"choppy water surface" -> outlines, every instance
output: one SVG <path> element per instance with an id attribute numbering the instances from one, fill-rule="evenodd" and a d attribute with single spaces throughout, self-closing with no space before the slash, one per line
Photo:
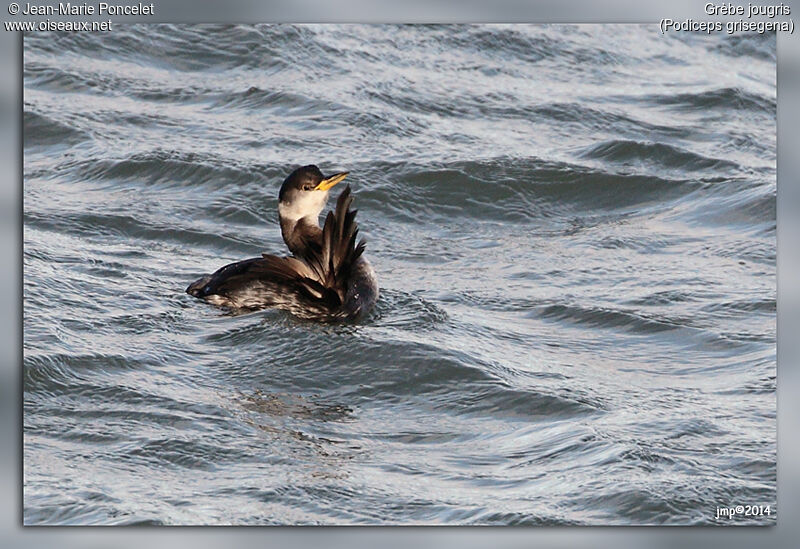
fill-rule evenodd
<path id="1" fill-rule="evenodd" d="M 744 517 L 722 523 L 774 524 L 776 512 L 776 145 L 775 36 L 663 36 L 652 26 L 118 26 L 109 34 L 28 34 L 24 40 L 24 517 L 26 524 L 715 524 L 716 506 L 771 504 L 771 517 Z M 289 170 L 313 162 L 327 172 L 349 170 L 368 256 L 378 272 L 382 295 L 373 316 L 355 325 L 318 325 L 274 311 L 232 316 L 182 293 L 191 280 L 233 260 L 284 250 L 277 224 L 277 189 Z"/>

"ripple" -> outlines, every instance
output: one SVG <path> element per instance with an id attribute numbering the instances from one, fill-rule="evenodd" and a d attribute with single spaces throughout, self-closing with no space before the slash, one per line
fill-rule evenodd
<path id="1" fill-rule="evenodd" d="M 23 118 L 24 134 L 24 145 L 26 149 L 37 147 L 69 147 L 90 139 L 89 135 L 83 131 L 52 119 L 43 115 L 25 109 Z"/>
<path id="2" fill-rule="evenodd" d="M 763 112 L 775 116 L 776 108 L 776 100 L 753 93 L 740 88 L 729 87 L 708 90 L 696 93 L 681 93 L 646 96 L 646 100 L 678 110 L 694 110 L 711 109 L 734 110 Z"/>
<path id="3" fill-rule="evenodd" d="M 103 181 L 134 181 L 143 185 L 167 184 L 171 187 L 189 186 L 201 189 L 219 189 L 239 184 L 248 184 L 262 177 L 255 168 L 238 166 L 218 157 L 165 150 L 158 150 L 151 152 L 133 155 L 127 158 L 116 160 L 94 160 L 63 165 L 61 170 L 69 170 L 81 179 Z"/>
<path id="4" fill-rule="evenodd" d="M 580 155 L 585 158 L 600 159 L 607 161 L 624 163 L 635 161 L 653 163 L 666 168 L 680 168 L 685 171 L 712 170 L 716 173 L 729 170 L 735 170 L 739 167 L 736 163 L 726 160 L 709 158 L 680 148 L 662 143 L 632 141 L 628 140 L 612 140 L 591 146 Z"/>
<path id="5" fill-rule="evenodd" d="M 449 321 L 445 310 L 433 303 L 411 293 L 390 289 L 381 289 L 381 297 L 373 314 L 375 325 L 410 330 L 430 330 L 432 326 Z"/>
<path id="6" fill-rule="evenodd" d="M 605 328 L 623 328 L 632 332 L 645 334 L 686 328 L 684 321 L 665 318 L 647 317 L 634 312 L 594 307 L 587 307 L 556 304 L 541 307 L 535 314 L 544 318 L 558 320 L 565 320 L 594 327 Z"/>
<path id="7" fill-rule="evenodd" d="M 544 161 L 537 159 L 494 159 L 483 162 L 468 162 L 418 169 L 389 186 L 367 187 L 359 192 L 359 203 L 368 208 L 384 209 L 390 215 L 411 221 L 440 220 L 452 221 L 454 216 L 520 222 L 536 219 L 551 219 L 574 214 L 574 207 L 595 207 L 614 211 L 658 200 L 665 201 L 682 197 L 702 187 L 702 183 L 689 179 L 672 180 L 656 176 L 616 173 L 574 164 Z"/>

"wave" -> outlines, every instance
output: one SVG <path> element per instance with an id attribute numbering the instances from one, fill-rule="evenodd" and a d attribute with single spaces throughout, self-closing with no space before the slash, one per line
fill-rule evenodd
<path id="1" fill-rule="evenodd" d="M 619 328 L 635 333 L 648 334 L 687 328 L 686 320 L 670 319 L 665 317 L 647 316 L 641 313 L 597 307 L 555 304 L 540 307 L 536 312 L 532 313 L 533 316 L 560 321 L 568 321 L 593 327 L 610 329 Z"/>
<path id="2" fill-rule="evenodd" d="M 127 181 L 134 182 L 143 187 L 165 185 L 176 188 L 189 187 L 207 191 L 229 188 L 240 190 L 242 185 L 256 184 L 266 178 L 278 178 L 287 168 L 266 169 L 262 166 L 242 164 L 224 156 L 158 149 L 149 152 L 139 153 L 118 159 L 95 159 L 66 162 L 58 166 L 57 171 L 62 174 L 69 173 L 83 181 Z"/>
<path id="3" fill-rule="evenodd" d="M 766 33 L 762 34 L 754 33 L 739 33 L 727 36 L 710 46 L 711 50 L 717 52 L 736 58 L 741 58 L 741 56 L 749 56 L 761 60 L 776 62 L 777 56 L 777 33 Z"/>
<path id="4" fill-rule="evenodd" d="M 23 117 L 23 145 L 25 149 L 36 147 L 70 147 L 91 139 L 91 135 L 84 131 L 53 119 L 47 116 L 25 109 Z"/>
<path id="5" fill-rule="evenodd" d="M 536 220 L 572 219 L 584 209 L 611 211 L 626 210 L 638 205 L 660 203 L 660 208 L 668 208 L 670 201 L 687 195 L 702 187 L 703 183 L 694 179 L 670 179 L 656 176 L 618 173 L 576 164 L 535 159 L 506 158 L 474 162 L 459 162 L 437 165 L 393 165 L 381 164 L 370 167 L 364 177 L 379 183 L 358 189 L 358 202 L 366 207 L 385 211 L 398 218 L 413 221 L 437 219 L 469 218 L 525 222 Z M 371 173 L 381 174 L 372 179 Z"/>
<path id="6" fill-rule="evenodd" d="M 776 113 L 776 99 L 753 93 L 737 87 L 726 87 L 713 89 L 695 93 L 654 94 L 643 97 L 642 100 L 660 105 L 668 106 L 677 110 L 686 110 L 701 111 L 705 109 L 739 110 L 765 113 L 774 117 Z"/>
<path id="7" fill-rule="evenodd" d="M 741 169 L 739 165 L 732 161 L 707 157 L 673 145 L 655 142 L 642 142 L 630 140 L 609 140 L 589 147 L 578 155 L 583 158 L 597 159 L 615 163 L 641 162 L 650 163 L 665 168 L 679 168 L 683 171 L 689 172 L 707 170 L 712 170 L 716 173 Z"/>

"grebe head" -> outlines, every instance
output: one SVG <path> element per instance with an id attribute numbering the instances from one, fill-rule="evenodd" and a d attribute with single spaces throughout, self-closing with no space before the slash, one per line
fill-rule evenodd
<path id="1" fill-rule="evenodd" d="M 316 165 L 307 165 L 293 171 L 284 181 L 279 193 L 279 214 L 282 223 L 296 224 L 300 219 L 309 218 L 314 225 L 318 224 L 318 216 L 326 205 L 330 189 L 344 179 L 350 172 L 340 172 L 326 178 Z"/>

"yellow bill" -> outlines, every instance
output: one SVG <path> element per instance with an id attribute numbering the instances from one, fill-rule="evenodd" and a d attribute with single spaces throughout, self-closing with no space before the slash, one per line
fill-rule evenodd
<path id="1" fill-rule="evenodd" d="M 348 172 L 341 172 L 321 181 L 315 188 L 314 190 L 318 190 L 327 191 L 340 182 L 350 173 Z"/>

